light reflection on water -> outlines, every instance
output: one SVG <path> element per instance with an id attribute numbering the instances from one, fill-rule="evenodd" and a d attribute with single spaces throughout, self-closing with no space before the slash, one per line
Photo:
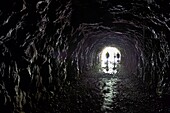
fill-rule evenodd
<path id="1" fill-rule="evenodd" d="M 101 78 L 101 82 L 102 81 L 104 85 L 102 86 L 100 86 L 101 91 L 103 96 L 103 103 L 101 109 L 103 113 L 107 113 L 107 111 L 112 111 L 113 109 L 112 102 L 113 104 L 113 98 L 115 98 L 118 93 L 117 88 L 117 82 L 120 81 L 119 79 L 114 77 L 115 78 L 111 77 L 113 78 Z"/>
<path id="2" fill-rule="evenodd" d="M 112 74 L 114 74 L 118 73 L 119 67 L 120 69 L 120 64 L 118 63 L 113 64 L 112 62 L 106 62 L 105 66 L 104 66 L 99 70 L 105 73 Z"/>

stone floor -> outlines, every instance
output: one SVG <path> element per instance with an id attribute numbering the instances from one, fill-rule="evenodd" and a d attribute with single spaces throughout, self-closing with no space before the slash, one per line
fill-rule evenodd
<path id="1" fill-rule="evenodd" d="M 56 100 L 54 100 L 53 105 L 54 110 L 51 112 L 62 113 L 170 113 L 170 107 L 169 109 L 162 100 L 163 99 L 157 98 L 148 93 L 147 89 L 144 86 L 141 81 L 132 74 L 121 73 L 115 74 L 108 74 L 100 72 L 89 71 L 83 75 L 79 81 L 65 86 L 65 90 L 56 96 Z"/>

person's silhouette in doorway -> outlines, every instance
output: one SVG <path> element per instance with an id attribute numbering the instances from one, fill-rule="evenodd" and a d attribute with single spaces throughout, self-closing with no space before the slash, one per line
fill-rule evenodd
<path id="1" fill-rule="evenodd" d="M 107 51 L 106 56 L 107 60 L 108 59 L 110 55 Z"/>
<path id="2" fill-rule="evenodd" d="M 106 71 L 109 71 L 108 60 L 108 59 L 110 56 L 110 55 L 107 51 L 106 56 L 107 59 L 106 64 Z"/>

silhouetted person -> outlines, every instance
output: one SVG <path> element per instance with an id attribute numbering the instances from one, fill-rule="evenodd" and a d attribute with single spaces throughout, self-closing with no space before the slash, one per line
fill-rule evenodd
<path id="1" fill-rule="evenodd" d="M 108 59 L 110 55 L 107 51 L 106 56 L 107 60 Z"/>
<path id="2" fill-rule="evenodd" d="M 120 54 L 118 52 L 117 54 L 117 58 L 120 58 Z"/>

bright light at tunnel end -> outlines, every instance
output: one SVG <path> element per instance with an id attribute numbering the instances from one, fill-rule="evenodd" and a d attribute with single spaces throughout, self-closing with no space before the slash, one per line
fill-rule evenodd
<path id="1" fill-rule="evenodd" d="M 120 65 L 121 57 L 121 52 L 115 47 L 106 47 L 102 50 L 101 55 L 101 67 L 103 72 L 111 74 L 114 74 L 118 72 L 118 69 Z"/>

